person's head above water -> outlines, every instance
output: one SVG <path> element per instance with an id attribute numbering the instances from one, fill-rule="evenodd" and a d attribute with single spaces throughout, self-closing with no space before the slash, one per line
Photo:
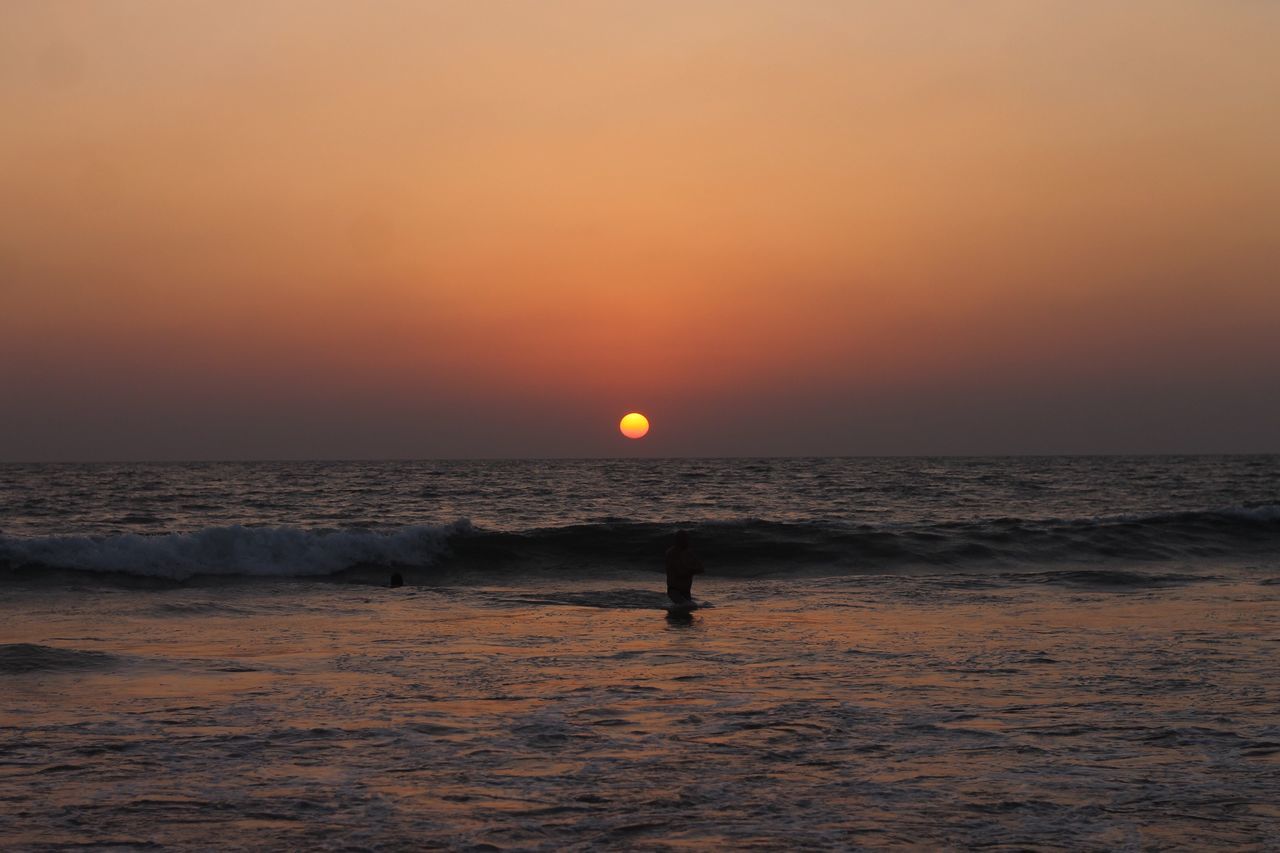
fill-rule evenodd
<path id="1" fill-rule="evenodd" d="M 678 530 L 675 535 L 675 547 L 683 549 L 688 547 L 688 535 L 686 531 L 682 530 Z"/>

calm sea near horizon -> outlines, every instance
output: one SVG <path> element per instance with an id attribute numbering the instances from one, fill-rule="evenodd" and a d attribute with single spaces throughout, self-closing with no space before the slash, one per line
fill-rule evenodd
<path id="1" fill-rule="evenodd" d="M 548 460 L 421 462 L 0 465 L 0 846 L 20 850 L 99 848 L 407 849 L 724 848 L 1280 849 L 1280 456 L 822 459 Z M 681 528 L 708 569 L 693 593 L 708 605 L 685 620 L 665 613 L 662 553 Z"/>

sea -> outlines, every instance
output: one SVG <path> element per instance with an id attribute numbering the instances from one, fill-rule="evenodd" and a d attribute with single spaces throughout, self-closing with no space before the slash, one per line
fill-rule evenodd
<path id="1" fill-rule="evenodd" d="M 1280 850 L 1280 456 L 652 459 L 0 465 L 0 848 L 7 850 L 672 850 L 695 849 Z M 668 613 L 663 554 L 682 529 L 706 571 L 693 585 L 700 608 L 688 615 Z"/>

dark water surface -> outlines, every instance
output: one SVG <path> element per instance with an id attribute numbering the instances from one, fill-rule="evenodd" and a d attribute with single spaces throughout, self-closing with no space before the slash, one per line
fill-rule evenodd
<path id="1" fill-rule="evenodd" d="M 0 467 L 0 848 L 51 849 L 600 849 L 1280 849 L 1280 457 L 608 461 Z M 660 554 L 676 528 L 688 528 L 708 569 L 694 593 L 714 605 L 682 620 L 664 614 Z M 406 575 L 402 589 L 379 587 L 394 569 Z"/>
<path id="2" fill-rule="evenodd" d="M 1056 563 L 1086 563 L 1094 566 L 1222 561 L 1248 564 L 1276 555 L 1280 538 L 1280 456 L 1252 457 L 1098 457 L 931 459 L 768 459 L 2 466 L 0 470 L 0 567 L 108 571 L 183 579 L 202 574 L 258 576 L 326 575 L 358 568 L 406 568 L 423 581 L 444 570 L 563 570 L 589 574 L 648 566 L 676 527 L 688 527 L 728 574 L 826 574 L 1033 568 Z"/>

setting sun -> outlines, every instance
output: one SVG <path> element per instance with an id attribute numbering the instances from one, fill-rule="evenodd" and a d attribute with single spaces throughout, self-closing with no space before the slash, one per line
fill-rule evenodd
<path id="1" fill-rule="evenodd" d="M 649 430 L 649 422 L 645 415 L 636 412 L 632 412 L 624 416 L 619 423 L 619 428 L 622 434 L 627 437 L 633 439 L 638 439 L 644 437 Z"/>

